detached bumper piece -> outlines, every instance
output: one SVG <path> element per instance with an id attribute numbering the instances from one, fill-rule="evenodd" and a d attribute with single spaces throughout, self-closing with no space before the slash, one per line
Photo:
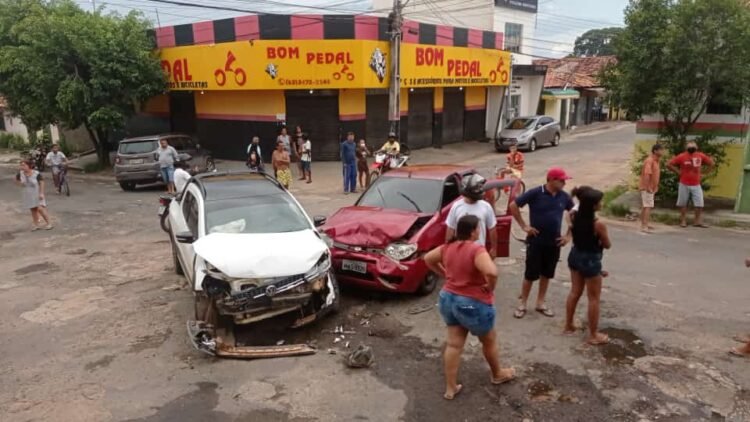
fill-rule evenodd
<path id="1" fill-rule="evenodd" d="M 242 359 L 255 359 L 285 357 L 308 355 L 314 354 L 317 350 L 305 344 L 271 346 L 265 346 L 239 347 L 224 343 L 220 337 L 214 337 L 215 330 L 213 326 L 202 321 L 197 321 L 189 320 L 187 324 L 188 335 L 195 348 L 202 352 L 212 356 Z"/>

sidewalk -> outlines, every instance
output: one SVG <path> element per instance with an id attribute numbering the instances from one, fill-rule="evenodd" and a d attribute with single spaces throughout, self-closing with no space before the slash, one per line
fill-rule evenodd
<path id="1" fill-rule="evenodd" d="M 730 210 L 704 210 L 704 220 L 706 224 L 717 227 L 750 229 L 750 214 L 739 214 L 735 213 Z M 639 192 L 630 191 L 625 193 L 611 203 L 628 209 L 631 215 L 639 215 L 641 210 L 641 202 Z M 679 210 L 667 208 L 655 208 L 652 212 L 652 220 L 668 223 L 678 224 L 680 215 Z M 689 209 L 688 216 L 688 223 L 692 220 L 694 213 Z"/>

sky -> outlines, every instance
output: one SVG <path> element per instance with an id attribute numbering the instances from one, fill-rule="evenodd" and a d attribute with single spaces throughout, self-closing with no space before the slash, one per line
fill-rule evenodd
<path id="1" fill-rule="evenodd" d="M 132 10 L 140 11 L 157 26 L 166 26 L 238 16 L 254 12 L 279 13 L 285 14 L 296 13 L 320 14 L 325 13 L 340 13 L 349 14 L 364 13 L 369 10 L 371 1 L 367 0 L 174 0 L 178 2 L 194 3 L 239 9 L 235 11 L 215 10 L 191 7 L 148 0 L 76 0 L 81 7 L 88 9 L 103 7 L 107 10 L 125 14 Z M 524 47 L 528 47 L 525 52 L 543 57 L 561 57 L 572 53 L 575 38 L 587 30 L 610 26 L 622 26 L 624 9 L 629 0 L 539 0 L 539 10 L 536 21 L 535 34 L 524 42 Z M 429 0 L 437 5 L 448 0 Z"/>

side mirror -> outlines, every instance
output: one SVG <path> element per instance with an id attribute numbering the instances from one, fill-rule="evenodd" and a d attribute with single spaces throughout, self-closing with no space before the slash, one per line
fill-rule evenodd
<path id="1" fill-rule="evenodd" d="M 314 225 L 316 228 L 319 227 L 323 226 L 326 223 L 327 219 L 325 216 L 314 216 L 313 219 Z"/>
<path id="2" fill-rule="evenodd" d="M 178 243 L 192 244 L 195 240 L 193 234 L 189 231 L 184 231 L 186 232 L 182 232 L 175 234 Z"/>

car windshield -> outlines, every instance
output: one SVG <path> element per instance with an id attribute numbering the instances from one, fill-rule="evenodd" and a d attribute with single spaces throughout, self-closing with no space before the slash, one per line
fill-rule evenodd
<path id="1" fill-rule="evenodd" d="M 302 210 L 285 194 L 277 194 L 275 195 L 259 196 L 248 198 L 241 198 L 225 199 L 206 202 L 206 230 L 208 234 L 215 233 L 280 233 L 300 231 L 310 229 L 310 224 Z"/>
<path id="2" fill-rule="evenodd" d="M 432 213 L 438 210 L 441 201 L 442 185 L 440 181 L 434 180 L 392 177 L 381 177 L 373 184 L 360 199 L 357 205 L 385 208 L 424 213 Z"/>
<path id="3" fill-rule="evenodd" d="M 506 127 L 506 129 L 517 130 L 527 129 L 532 127 L 536 119 L 531 119 L 517 118 L 510 122 Z"/>
<path id="4" fill-rule="evenodd" d="M 124 154 L 142 154 L 155 152 L 157 148 L 157 144 L 156 140 L 148 140 L 146 141 L 134 142 L 130 142 L 120 143 L 119 148 L 119 153 Z"/>

